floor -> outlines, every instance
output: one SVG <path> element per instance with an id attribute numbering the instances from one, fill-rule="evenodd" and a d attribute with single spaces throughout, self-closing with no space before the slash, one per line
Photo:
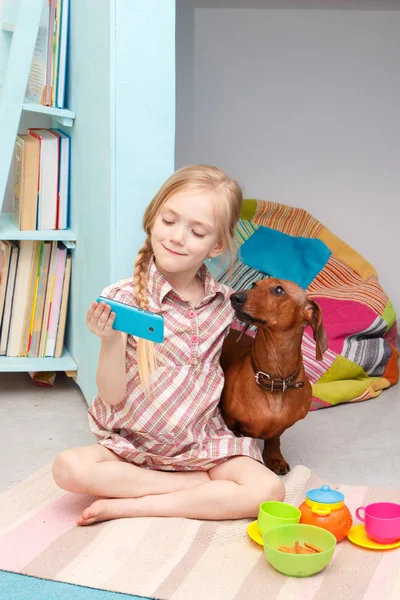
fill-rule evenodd
<path id="1" fill-rule="evenodd" d="M 345 405 L 313 412 L 285 433 L 282 439 L 282 453 L 291 465 L 304 464 L 324 479 L 340 483 L 400 488 L 400 438 L 399 434 L 400 412 L 400 386 L 394 386 L 375 399 L 352 405 Z M 63 450 L 72 446 L 94 443 L 94 438 L 88 428 L 86 403 L 79 389 L 73 381 L 62 374 L 58 375 L 53 389 L 36 387 L 27 374 L 0 373 L 0 420 L 3 438 L 3 455 L 0 472 L 0 491 L 5 490 L 51 462 Z"/>

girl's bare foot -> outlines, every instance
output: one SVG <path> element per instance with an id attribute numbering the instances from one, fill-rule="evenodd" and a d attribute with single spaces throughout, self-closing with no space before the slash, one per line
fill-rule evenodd
<path id="1" fill-rule="evenodd" d="M 138 502 L 140 498 L 118 498 L 112 499 L 106 498 L 97 500 L 91 504 L 88 508 L 84 510 L 81 517 L 77 520 L 77 524 L 83 526 L 98 522 L 120 518 L 124 518 L 140 516 Z M 207 472 L 187 472 L 185 475 L 184 485 L 183 489 L 194 487 L 210 481 L 210 479 Z"/>
<path id="2" fill-rule="evenodd" d="M 77 520 L 77 524 L 81 526 L 91 525 L 96 522 L 106 521 L 119 518 L 132 517 L 136 516 L 134 512 L 135 499 L 121 499 L 101 499 L 97 500 L 84 510 L 81 517 Z"/>

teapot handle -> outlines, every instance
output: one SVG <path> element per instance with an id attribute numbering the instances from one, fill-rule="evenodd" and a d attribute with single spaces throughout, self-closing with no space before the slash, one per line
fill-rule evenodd
<path id="1" fill-rule="evenodd" d="M 366 507 L 362 506 L 356 509 L 356 517 L 362 522 L 364 522 L 365 518 L 365 508 Z M 364 511 L 364 518 L 362 515 L 361 517 L 360 511 Z"/>

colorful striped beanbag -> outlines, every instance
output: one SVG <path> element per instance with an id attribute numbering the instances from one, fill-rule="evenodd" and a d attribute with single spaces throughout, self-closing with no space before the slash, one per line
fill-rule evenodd
<path id="1" fill-rule="evenodd" d="M 392 305 L 379 283 L 376 271 L 365 259 L 304 210 L 266 201 L 245 200 L 236 233 L 238 256 L 232 273 L 216 259 L 210 262 L 210 269 L 216 280 L 230 284 L 235 290 L 248 288 L 254 281 L 271 276 L 294 281 L 321 305 L 324 326 L 328 340 L 328 348 L 321 363 L 315 359 L 315 344 L 310 327 L 306 328 L 303 340 L 302 349 L 306 373 L 313 387 L 312 409 L 324 408 L 341 403 L 361 401 L 377 396 L 386 388 L 398 382 L 399 375 L 396 319 L 396 315 Z M 236 328 L 242 328 L 236 321 L 232 326 Z"/>

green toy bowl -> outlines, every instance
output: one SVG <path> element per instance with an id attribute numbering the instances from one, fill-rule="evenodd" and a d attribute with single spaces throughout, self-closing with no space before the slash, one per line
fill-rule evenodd
<path id="1" fill-rule="evenodd" d="M 265 532 L 263 536 L 263 544 L 265 554 L 269 562 L 276 570 L 285 575 L 295 577 L 307 577 L 315 574 L 323 570 L 331 560 L 336 546 L 336 539 L 334 535 L 326 530 L 315 526 L 303 524 L 289 524 L 276 527 Z M 305 542 L 314 545 L 323 551 L 319 553 L 305 555 L 297 554 L 290 554 L 276 549 L 281 546 L 293 547 L 296 541 L 303 545 Z"/>

